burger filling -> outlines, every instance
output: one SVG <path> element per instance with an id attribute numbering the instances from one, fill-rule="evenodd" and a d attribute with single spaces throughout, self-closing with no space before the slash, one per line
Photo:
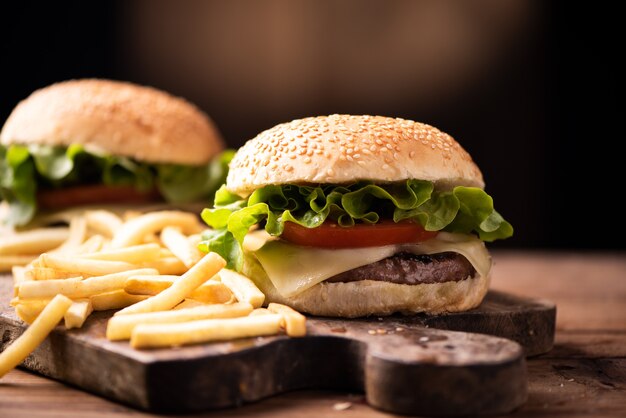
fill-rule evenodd
<path id="1" fill-rule="evenodd" d="M 405 252 L 401 252 L 385 259 L 338 274 L 329 278 L 325 282 L 351 282 L 365 280 L 384 281 L 399 284 L 413 285 L 431 283 L 458 282 L 474 276 L 476 271 L 472 265 L 465 257 L 458 253 L 448 252 L 433 254 L 416 254 Z"/>
<path id="2" fill-rule="evenodd" d="M 245 254 L 252 254 L 263 268 L 278 291 L 285 296 L 293 296 L 323 281 L 338 282 L 361 280 L 381 280 L 404 284 L 439 283 L 446 281 L 460 281 L 477 275 L 486 276 L 492 264 L 483 242 L 512 236 L 513 228 L 494 210 L 492 198 L 479 188 L 459 186 L 447 189 L 437 189 L 431 181 L 409 180 L 403 182 L 383 184 L 360 182 L 348 185 L 271 185 L 257 190 L 244 200 L 222 188 L 216 193 L 215 208 L 203 210 L 202 217 L 212 229 L 205 232 L 202 250 L 217 252 L 227 260 L 230 268 L 241 271 Z"/>
<path id="3" fill-rule="evenodd" d="M 82 145 L 75 144 L 68 147 L 57 147 L 37 145 L 18 145 L 0 146 L 0 200 L 8 203 L 9 213 L 4 223 L 18 226 L 27 224 L 34 216 L 38 207 L 56 208 L 91 203 L 127 203 L 162 200 L 174 203 L 183 203 L 212 199 L 215 192 L 225 179 L 233 151 L 226 151 L 206 165 L 194 166 L 175 164 L 154 164 L 142 162 L 127 157 L 110 155 L 86 149 Z"/>

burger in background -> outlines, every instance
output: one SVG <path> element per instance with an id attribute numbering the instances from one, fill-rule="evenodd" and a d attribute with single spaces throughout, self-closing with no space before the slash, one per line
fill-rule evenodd
<path id="1" fill-rule="evenodd" d="M 422 312 L 435 313 L 467 310 L 479 305 L 488 289 L 491 260 L 484 242 L 510 237 L 514 229 L 494 210 L 492 198 L 485 192 L 482 174 L 469 155 L 453 138 L 431 126 L 407 120 L 373 116 L 332 115 L 292 121 L 267 130 L 245 144 L 233 158 L 226 183 L 216 194 L 215 208 L 203 210 L 202 217 L 212 229 L 206 232 L 202 246 L 204 250 L 217 252 L 228 260 L 230 268 L 237 269 L 255 280 L 270 302 L 278 302 L 315 315 L 346 317 Z"/>
<path id="2" fill-rule="evenodd" d="M 200 203 L 204 206 L 212 200 L 214 192 L 225 179 L 232 151 L 223 151 L 224 143 L 215 125 L 203 112 L 189 102 L 156 89 L 123 82 L 94 79 L 82 79 L 58 83 L 34 92 L 14 109 L 0 132 L 0 200 L 4 201 L 3 222 L 11 227 L 28 225 L 38 212 L 90 205 L 133 205 L 160 202 L 179 204 Z"/>

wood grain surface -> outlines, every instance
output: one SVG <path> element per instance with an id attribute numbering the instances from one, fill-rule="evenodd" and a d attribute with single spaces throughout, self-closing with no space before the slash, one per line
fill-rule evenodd
<path id="1" fill-rule="evenodd" d="M 543 297 L 555 301 L 558 307 L 556 347 L 549 353 L 529 360 L 529 401 L 512 416 L 623 416 L 626 409 L 626 254 L 599 255 L 595 254 L 501 252 L 495 254 L 494 288 L 532 297 Z M 11 373 L 0 382 L 0 417 L 74 416 L 89 417 L 105 416 L 144 416 L 148 415 L 27 372 L 18 370 Z M 363 395 L 337 392 L 301 391 L 277 396 L 243 407 L 194 416 L 225 416 L 370 417 L 393 416 L 370 408 L 365 402 Z"/>

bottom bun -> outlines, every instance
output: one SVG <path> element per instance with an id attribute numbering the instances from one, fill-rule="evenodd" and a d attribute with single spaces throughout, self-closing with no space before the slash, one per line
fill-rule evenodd
<path id="1" fill-rule="evenodd" d="M 373 315 L 389 315 L 397 312 L 406 314 L 421 313 L 434 314 L 464 311 L 477 307 L 483 299 L 489 287 L 489 277 L 475 276 L 457 282 L 411 285 L 369 280 L 361 280 L 352 282 L 320 283 L 303 292 L 291 297 L 282 296 L 273 285 L 258 262 L 248 255 L 244 264 L 244 274 L 253 279 L 266 296 L 266 303 L 275 302 L 290 306 L 298 311 L 314 315 L 350 318 Z"/>

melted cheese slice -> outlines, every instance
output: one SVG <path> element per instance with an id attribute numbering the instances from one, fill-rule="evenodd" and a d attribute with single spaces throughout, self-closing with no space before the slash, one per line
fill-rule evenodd
<path id="1" fill-rule="evenodd" d="M 439 233 L 436 238 L 417 244 L 407 244 L 376 247 L 341 249 L 325 249 L 293 245 L 281 240 L 269 241 L 262 246 L 257 245 L 250 246 L 269 278 L 280 294 L 286 297 L 294 296 L 323 281 L 340 273 L 382 260 L 400 252 L 410 252 L 416 254 L 431 254 L 443 252 L 455 252 L 464 256 L 473 266 L 479 275 L 486 277 L 489 273 L 491 266 L 491 260 L 488 252 L 483 242 L 472 236 L 447 233 Z"/>

